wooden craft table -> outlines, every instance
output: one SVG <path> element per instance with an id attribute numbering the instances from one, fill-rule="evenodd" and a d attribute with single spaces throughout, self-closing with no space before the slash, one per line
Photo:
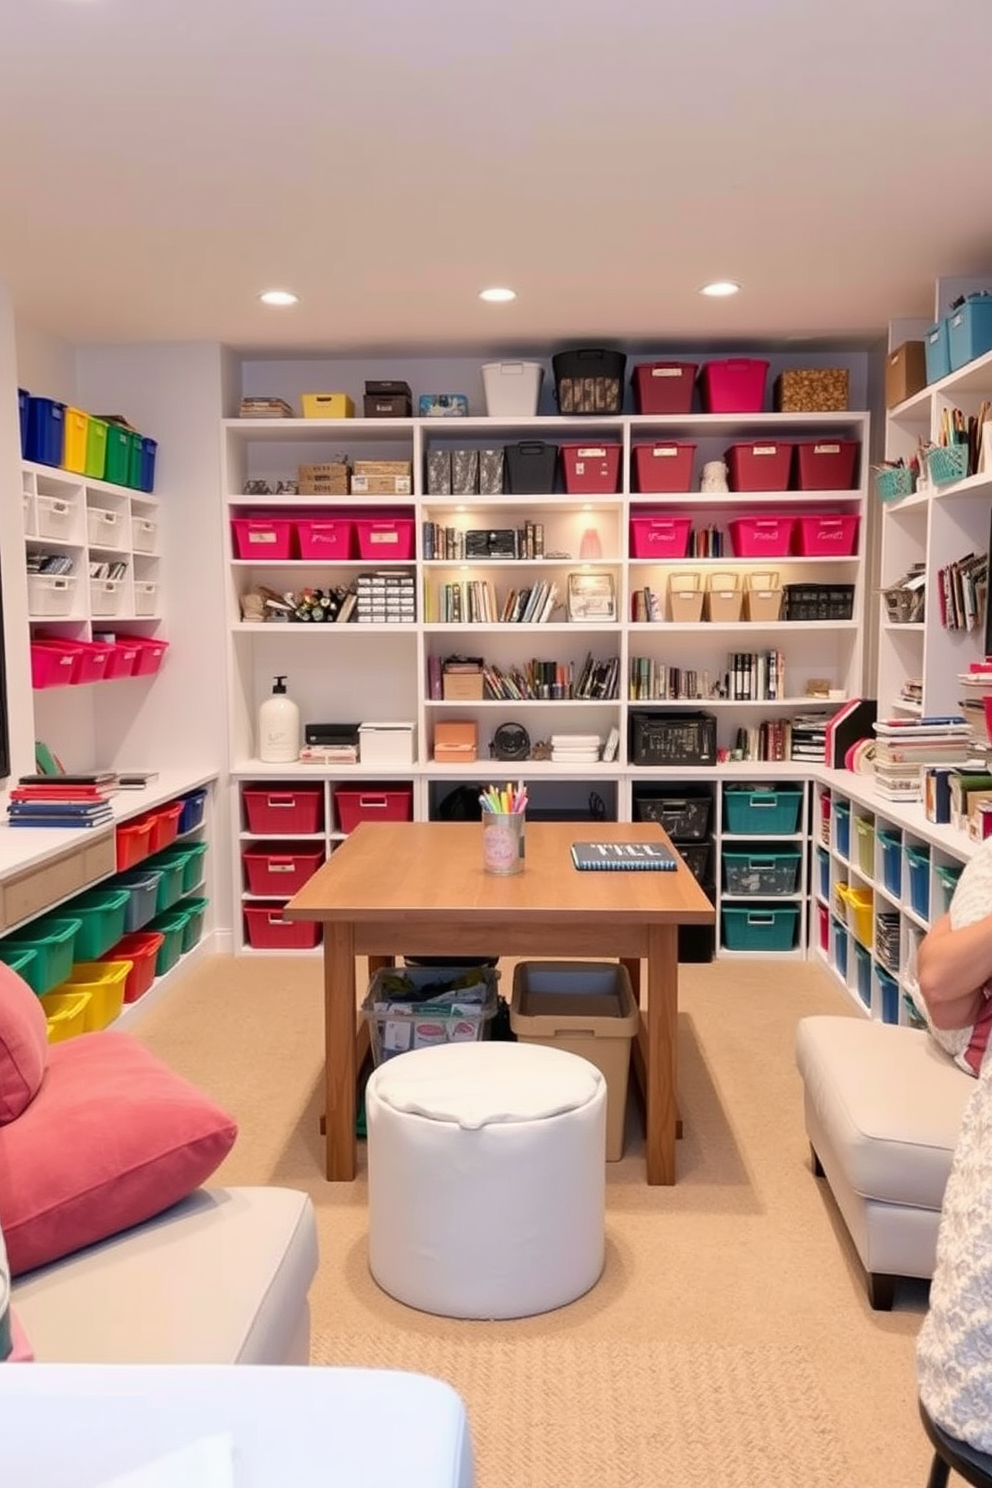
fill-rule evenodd
<path id="1" fill-rule="evenodd" d="M 483 873 L 481 827 L 477 822 L 362 823 L 286 906 L 285 917 L 322 923 L 325 1009 L 326 1171 L 328 1180 L 351 1181 L 356 1171 L 356 1077 L 369 1037 L 363 1017 L 357 1023 L 356 955 L 370 956 L 373 967 L 403 954 L 619 959 L 628 965 L 637 989 L 641 959 L 647 963 L 646 1003 L 634 1047 L 634 1068 L 645 1098 L 647 1183 L 675 1183 L 676 1103 L 677 928 L 681 924 L 713 923 L 714 909 L 680 859 L 676 872 L 576 872 L 568 850 L 575 840 L 668 842 L 665 832 L 654 824 L 526 822 L 526 870 L 503 878 Z"/>

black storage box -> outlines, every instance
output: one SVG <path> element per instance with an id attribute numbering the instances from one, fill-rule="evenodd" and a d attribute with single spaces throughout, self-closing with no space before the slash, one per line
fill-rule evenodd
<path id="1" fill-rule="evenodd" d="M 505 446 L 505 483 L 507 492 L 514 495 L 535 494 L 549 494 L 554 492 L 558 453 L 557 445 L 539 441 L 526 441 Z"/>
<path id="2" fill-rule="evenodd" d="M 716 765 L 716 718 L 704 712 L 681 711 L 676 713 L 650 712 L 632 712 L 630 716 L 630 735 L 629 760 L 635 765 Z"/>
<path id="3" fill-rule="evenodd" d="M 584 349 L 555 354 L 552 359 L 558 406 L 561 414 L 592 415 L 616 415 L 622 412 L 626 359 L 625 353 L 600 349 Z"/>
<path id="4" fill-rule="evenodd" d="M 364 384 L 365 394 L 385 397 L 402 396 L 408 399 L 412 399 L 412 391 L 409 383 L 403 380 L 366 380 Z"/>
<path id="5" fill-rule="evenodd" d="M 410 396 L 401 394 L 383 395 L 365 394 L 364 399 L 364 417 L 369 418 L 389 418 L 410 417 L 412 413 L 412 404 Z"/>
<path id="6" fill-rule="evenodd" d="M 712 846 L 710 840 L 699 843 L 678 843 L 674 844 L 678 852 L 700 885 L 705 884 L 710 870 L 710 861 Z"/>
<path id="7" fill-rule="evenodd" d="M 783 608 L 783 620 L 788 621 L 836 621 L 849 620 L 853 617 L 854 585 L 796 583 L 784 585 Z"/>
<path id="8" fill-rule="evenodd" d="M 674 842 L 701 842 L 709 835 L 712 810 L 712 796 L 708 793 L 689 796 L 639 796 L 634 799 L 634 812 L 636 821 L 652 821 L 662 827 Z"/>

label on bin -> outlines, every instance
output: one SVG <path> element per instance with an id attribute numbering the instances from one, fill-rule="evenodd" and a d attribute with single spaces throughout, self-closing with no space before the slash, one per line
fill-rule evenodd
<path id="1" fill-rule="evenodd" d="M 658 445 L 653 448 L 652 455 L 657 458 L 662 458 L 677 457 L 679 453 L 678 446 L 670 446 Z"/>
<path id="2" fill-rule="evenodd" d="M 813 451 L 814 455 L 829 454 L 840 454 L 840 446 L 837 442 L 832 444 L 816 444 Z"/>
<path id="3" fill-rule="evenodd" d="M 772 445 L 760 446 L 756 445 L 751 447 L 751 456 L 776 456 L 778 453 L 778 446 L 773 444 Z"/>
<path id="4" fill-rule="evenodd" d="M 416 1020 L 413 1026 L 413 1048 L 428 1047 L 445 1043 L 447 1039 L 447 1033 L 446 1024 L 440 1020 Z"/>
<path id="5" fill-rule="evenodd" d="M 653 367 L 650 375 L 654 378 L 681 378 L 683 374 L 683 368 L 679 366 L 671 367 Z"/>

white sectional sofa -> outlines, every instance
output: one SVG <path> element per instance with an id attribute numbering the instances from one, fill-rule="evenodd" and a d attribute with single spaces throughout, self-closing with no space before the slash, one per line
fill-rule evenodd
<path id="1" fill-rule="evenodd" d="M 309 1364 L 310 1335 L 308 1292 L 319 1262 L 314 1209 L 307 1194 L 285 1188 L 262 1187 L 202 1188 L 155 1218 L 15 1279 L 11 1301 L 37 1361 L 46 1363 L 183 1364 Z"/>

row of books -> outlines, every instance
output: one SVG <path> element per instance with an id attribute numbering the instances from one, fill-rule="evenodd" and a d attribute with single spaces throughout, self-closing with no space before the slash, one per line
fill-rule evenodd
<path id="1" fill-rule="evenodd" d="M 984 624 L 988 585 L 988 554 L 969 553 L 961 559 L 937 570 L 937 589 L 940 623 L 943 628 L 952 631 L 971 631 L 981 628 Z"/>
<path id="2" fill-rule="evenodd" d="M 483 666 L 485 697 L 498 700 L 609 700 L 618 697 L 619 657 L 596 661 L 590 653 L 579 668 L 573 662 L 564 663 L 534 659 L 520 666 L 513 666 L 505 670 L 494 664 Z"/>
<path id="3" fill-rule="evenodd" d="M 529 520 L 519 529 L 502 528 L 491 532 L 467 530 L 425 520 L 422 525 L 423 556 L 425 561 L 460 561 L 491 558 L 531 560 L 545 557 L 544 524 Z"/>
<path id="4" fill-rule="evenodd" d="M 703 701 L 721 698 L 733 701 L 777 701 L 786 696 L 783 652 L 775 648 L 764 652 L 730 653 L 728 670 L 715 678 L 709 670 L 671 666 L 652 657 L 636 656 L 630 658 L 628 672 L 630 699 L 638 701 Z"/>

